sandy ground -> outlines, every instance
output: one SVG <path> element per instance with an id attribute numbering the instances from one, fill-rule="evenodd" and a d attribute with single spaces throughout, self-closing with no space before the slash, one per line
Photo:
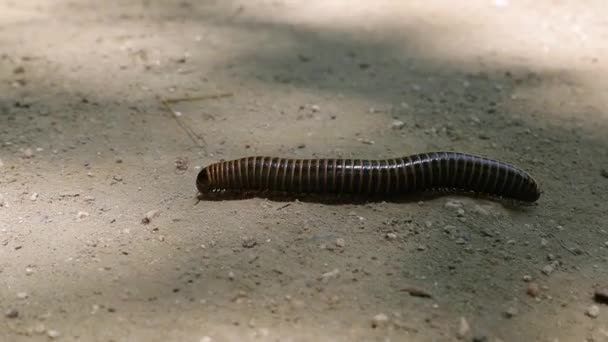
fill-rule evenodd
<path id="1" fill-rule="evenodd" d="M 1 0 L 0 9 L 0 341 L 18 341 L 453 341 L 608 341 L 608 306 L 593 301 L 594 290 L 608 285 L 608 5 L 605 1 L 324 1 L 171 1 Z M 329 203 L 307 200 L 253 198 L 227 201 L 196 201 L 195 176 L 201 167 L 215 161 L 253 155 L 379 158 L 437 150 L 457 150 L 507 161 L 531 171 L 545 192 L 536 206 L 520 208 L 496 201 L 460 196 L 422 196 L 399 202 Z M 228 97 L 171 104 L 178 118 L 163 107 L 158 99 L 231 93 Z M 410 296 L 405 288 L 417 288 L 433 298 Z M 158 211 L 147 225 L 141 221 L 150 210 Z M 394 119 L 405 123 L 401 129 L 392 128 Z"/>

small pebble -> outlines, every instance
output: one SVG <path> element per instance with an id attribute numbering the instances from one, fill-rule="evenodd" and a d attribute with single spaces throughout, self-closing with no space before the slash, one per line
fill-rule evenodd
<path id="1" fill-rule="evenodd" d="M 586 313 L 586 315 L 592 318 L 596 318 L 598 317 L 600 313 L 600 309 L 598 305 L 592 305 L 588 307 L 585 313 Z"/>
<path id="2" fill-rule="evenodd" d="M 33 268 L 29 267 L 26 267 L 25 270 L 26 275 L 32 275 L 34 272 Z"/>
<path id="3" fill-rule="evenodd" d="M 523 281 L 528 282 L 530 282 L 532 280 L 532 276 L 528 275 L 525 275 L 522 277 Z"/>
<path id="4" fill-rule="evenodd" d="M 25 292 L 21 292 L 17 293 L 17 298 L 20 299 L 26 299 L 28 298 L 28 294 Z"/>
<path id="5" fill-rule="evenodd" d="M 232 281 L 235 279 L 235 275 L 233 271 L 229 271 L 228 275 L 228 279 Z"/>
<path id="6" fill-rule="evenodd" d="M 32 158 L 34 156 L 34 152 L 31 148 L 27 148 L 27 149 L 23 151 L 23 156 L 26 158 Z"/>
<path id="7" fill-rule="evenodd" d="M 539 296 L 540 292 L 540 289 L 537 283 L 532 282 L 528 284 L 527 291 L 526 291 L 528 295 L 535 298 Z"/>
<path id="8" fill-rule="evenodd" d="M 400 130 L 401 129 L 405 126 L 405 123 L 402 121 L 398 120 L 394 120 L 391 125 L 391 128 L 396 130 Z"/>
<path id="9" fill-rule="evenodd" d="M 200 342 L 211 342 L 213 341 L 211 337 L 207 336 L 203 336 L 199 341 Z"/>
<path id="10" fill-rule="evenodd" d="M 320 279 L 322 282 L 326 282 L 330 280 L 331 279 L 335 278 L 339 275 L 340 271 L 337 268 L 333 270 L 322 274 L 320 278 Z"/>
<path id="11" fill-rule="evenodd" d="M 595 302 L 603 304 L 608 304 L 608 286 L 604 287 L 599 287 L 595 289 L 594 294 L 594 298 Z"/>
<path id="12" fill-rule="evenodd" d="M 59 331 L 51 329 L 50 329 L 48 330 L 47 331 L 47 336 L 52 339 L 56 339 L 57 338 L 61 335 Z"/>
<path id="13" fill-rule="evenodd" d="M 320 107 L 317 105 L 313 105 L 312 104 L 311 109 L 314 112 L 318 112 L 320 111 Z"/>
<path id="14" fill-rule="evenodd" d="M 457 338 L 460 339 L 464 339 L 469 335 L 471 328 L 470 330 L 470 326 L 467 320 L 463 317 L 461 317 L 457 334 Z"/>
<path id="15" fill-rule="evenodd" d="M 479 205 L 475 205 L 472 210 L 476 213 L 485 216 L 489 216 L 489 211 L 483 207 Z"/>
<path id="16" fill-rule="evenodd" d="M 76 219 L 81 219 L 85 218 L 89 216 L 89 213 L 85 211 L 78 211 L 76 217 L 78 218 Z"/>
<path id="17" fill-rule="evenodd" d="M 345 245 L 345 240 L 342 238 L 337 238 L 335 242 L 335 245 L 340 248 L 343 248 Z"/>
<path id="18" fill-rule="evenodd" d="M 425 251 L 426 249 L 427 248 L 423 245 L 419 245 L 417 248 L 418 251 Z"/>
<path id="19" fill-rule="evenodd" d="M 149 224 L 152 220 L 154 218 L 158 217 L 160 213 L 160 211 L 155 209 L 147 212 L 142 220 L 142 224 Z"/>
<path id="20" fill-rule="evenodd" d="M 517 315 L 518 314 L 518 310 L 514 307 L 509 307 L 504 313 L 505 317 L 507 318 L 511 318 Z"/>
<path id="21" fill-rule="evenodd" d="M 457 217 L 464 217 L 465 212 L 464 209 L 460 208 L 458 208 L 456 212 L 457 212 Z"/>
<path id="22" fill-rule="evenodd" d="M 247 237 L 243 239 L 242 243 L 242 247 L 247 248 L 252 248 L 257 245 L 257 242 L 255 238 L 251 237 Z"/>
<path id="23" fill-rule="evenodd" d="M 541 247 L 546 247 L 548 244 L 548 240 L 544 238 L 541 238 L 541 239 L 540 243 Z"/>
<path id="24" fill-rule="evenodd" d="M 397 235 L 394 233 L 388 233 L 387 232 L 386 237 L 389 240 L 393 240 L 397 239 Z"/>
<path id="25" fill-rule="evenodd" d="M 5 317 L 12 319 L 16 318 L 19 316 L 19 312 L 17 309 L 13 308 L 12 308 L 5 311 Z"/>
<path id="26" fill-rule="evenodd" d="M 36 201 L 39 195 L 38 193 L 33 193 L 30 198 L 31 201 Z"/>
<path id="27" fill-rule="evenodd" d="M 445 205 L 444 207 L 450 209 L 455 209 L 462 208 L 463 204 L 461 201 L 453 200 L 448 200 Z"/>
<path id="28" fill-rule="evenodd" d="M 549 275 L 554 272 L 555 268 L 555 263 L 550 263 L 552 264 L 545 265 L 541 270 L 543 274 L 548 275 Z"/>
<path id="29" fill-rule="evenodd" d="M 375 315 L 372 319 L 372 327 L 375 328 L 385 327 L 389 322 L 389 318 L 386 314 L 382 313 Z"/>

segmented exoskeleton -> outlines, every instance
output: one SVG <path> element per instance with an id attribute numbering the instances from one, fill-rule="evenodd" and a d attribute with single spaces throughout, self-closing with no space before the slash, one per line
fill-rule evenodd
<path id="1" fill-rule="evenodd" d="M 305 193 L 335 193 L 402 194 L 430 190 L 446 190 L 469 191 L 531 202 L 536 201 L 540 196 L 540 190 L 534 179 L 526 172 L 514 166 L 498 161 L 477 156 L 453 152 L 432 152 L 403 157 L 379 160 L 347 159 L 296 159 L 258 156 L 214 163 L 202 169 L 197 178 L 197 188 L 202 193 L 224 190 L 264 190 Z"/>

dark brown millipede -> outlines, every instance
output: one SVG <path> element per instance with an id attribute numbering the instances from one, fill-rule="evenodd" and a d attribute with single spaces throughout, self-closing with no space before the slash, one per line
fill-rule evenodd
<path id="1" fill-rule="evenodd" d="M 434 152 L 413 155 L 405 157 L 377 160 L 353 159 L 298 159 L 257 156 L 215 163 L 203 168 L 198 174 L 196 185 L 201 194 L 226 190 L 266 190 L 284 192 L 311 193 L 348 193 L 393 195 L 432 190 L 448 190 L 472 192 L 530 202 L 538 200 L 541 193 L 535 180 L 524 170 L 502 162 L 468 154 L 453 152 Z"/>

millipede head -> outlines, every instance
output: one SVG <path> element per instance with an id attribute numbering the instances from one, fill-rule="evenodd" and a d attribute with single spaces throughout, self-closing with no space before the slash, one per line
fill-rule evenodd
<path id="1" fill-rule="evenodd" d="M 209 174 L 207 168 L 203 168 L 199 173 L 197 177 L 196 184 L 196 186 L 198 190 L 201 194 L 205 194 L 209 192 L 211 189 L 211 182 L 209 176 Z"/>

